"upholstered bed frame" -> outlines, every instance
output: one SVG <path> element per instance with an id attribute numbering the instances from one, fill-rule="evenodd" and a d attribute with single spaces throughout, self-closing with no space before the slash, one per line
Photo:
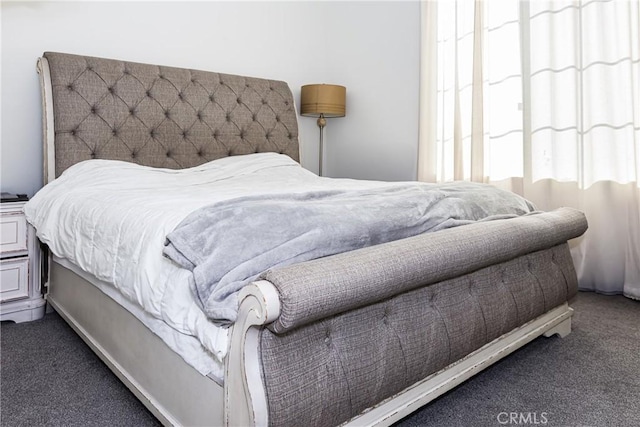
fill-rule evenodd
<path id="1" fill-rule="evenodd" d="M 241 291 L 238 321 L 233 326 L 223 385 L 196 372 L 126 310 L 85 279 L 57 262 L 51 263 L 47 300 L 164 425 L 193 425 L 390 425 L 540 335 L 569 334 L 572 311 L 566 303 L 577 291 L 576 276 L 566 241 L 586 231 L 585 216 L 574 210 L 562 209 L 552 212 L 449 229 L 269 271 L 262 279 Z M 42 84 L 45 184 L 76 162 L 93 158 L 119 159 L 157 167 L 184 168 L 225 156 L 265 151 L 281 152 L 298 160 L 297 116 L 291 91 L 284 82 L 47 52 L 37 62 Z"/>

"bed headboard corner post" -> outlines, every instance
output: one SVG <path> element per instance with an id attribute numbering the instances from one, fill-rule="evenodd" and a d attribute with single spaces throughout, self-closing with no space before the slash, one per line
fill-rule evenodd
<path id="1" fill-rule="evenodd" d="M 55 134 L 53 104 L 53 94 L 50 70 L 48 60 L 44 57 L 39 57 L 37 61 L 36 68 L 39 75 L 41 90 L 42 112 L 43 151 L 43 184 L 47 184 L 55 179 L 55 151 L 54 140 Z"/>

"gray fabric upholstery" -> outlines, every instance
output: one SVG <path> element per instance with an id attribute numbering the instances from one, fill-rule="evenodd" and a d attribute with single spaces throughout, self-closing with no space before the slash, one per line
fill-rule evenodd
<path id="1" fill-rule="evenodd" d="M 340 424 L 373 405 L 456 361 L 487 343 L 568 300 L 577 293 L 577 279 L 567 243 L 552 248 L 528 254 L 457 277 L 397 295 L 385 300 L 302 326 L 287 333 L 277 334 L 265 328 L 261 333 L 261 353 L 269 410 L 269 424 L 276 426 L 331 426 Z"/>
<path id="2" fill-rule="evenodd" d="M 268 271 L 262 276 L 275 285 L 280 293 L 281 315 L 269 328 L 275 332 L 282 333 L 320 319 L 373 303 L 416 288 L 456 277 L 496 263 L 507 261 L 527 253 L 552 247 L 584 233 L 587 223 L 584 214 L 571 208 L 562 208 L 555 211 L 509 219 L 473 224 L 426 234 Z"/>
<path id="3" fill-rule="evenodd" d="M 285 82 L 82 56 L 47 52 L 43 55 L 49 62 L 52 83 L 54 112 L 56 176 L 75 163 L 93 158 L 129 161 L 148 166 L 168 168 L 183 168 L 195 166 L 221 157 L 259 152 L 279 152 L 299 161 L 297 118 L 291 91 Z"/>

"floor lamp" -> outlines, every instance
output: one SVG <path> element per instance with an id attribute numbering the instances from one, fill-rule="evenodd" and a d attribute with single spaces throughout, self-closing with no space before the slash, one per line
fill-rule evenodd
<path id="1" fill-rule="evenodd" d="M 340 117 L 344 117 L 346 112 L 345 104 L 346 98 L 346 89 L 344 86 L 325 84 L 312 84 L 302 86 L 301 91 L 301 116 L 318 117 L 317 122 L 320 132 L 319 159 L 319 175 L 322 176 L 323 151 L 323 130 L 326 124 L 326 118 Z"/>

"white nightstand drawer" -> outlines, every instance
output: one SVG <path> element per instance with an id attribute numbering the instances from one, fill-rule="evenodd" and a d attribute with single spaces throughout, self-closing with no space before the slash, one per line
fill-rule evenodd
<path id="1" fill-rule="evenodd" d="M 5 301 L 29 297 L 29 257 L 3 260 L 0 261 L 0 301 Z"/>
<path id="2" fill-rule="evenodd" d="M 18 252 L 27 252 L 27 226 L 24 214 L 20 213 L 5 214 L 0 217 L 0 254 L 8 254 Z"/>

